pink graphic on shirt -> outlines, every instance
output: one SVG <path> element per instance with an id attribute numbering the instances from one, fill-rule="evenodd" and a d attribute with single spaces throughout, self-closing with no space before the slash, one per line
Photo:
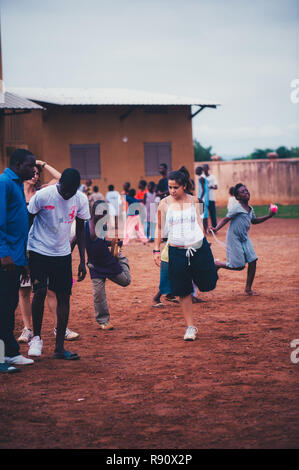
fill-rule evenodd
<path id="1" fill-rule="evenodd" d="M 76 206 L 72 206 L 71 208 L 71 212 L 68 214 L 69 220 L 65 222 L 69 224 L 73 222 L 76 216 Z"/>
<path id="2" fill-rule="evenodd" d="M 56 206 L 48 205 L 43 207 L 47 210 L 53 210 L 56 208 L 54 207 Z"/>

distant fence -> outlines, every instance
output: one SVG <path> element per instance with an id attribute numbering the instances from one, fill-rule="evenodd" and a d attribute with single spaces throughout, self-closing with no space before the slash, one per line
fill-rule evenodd
<path id="1" fill-rule="evenodd" d="M 281 159 L 273 160 L 269 159 L 257 160 L 244 160 L 228 161 L 206 162 L 194 162 L 194 172 L 197 167 L 207 163 L 210 169 L 210 173 L 216 176 L 218 183 L 218 189 L 215 193 L 217 206 L 226 206 L 229 195 L 228 192 L 230 187 L 240 182 L 245 183 L 251 194 L 251 203 L 258 205 L 268 204 L 273 201 L 284 205 L 291 204 L 299 204 L 299 158 L 297 159 Z M 195 174 L 196 194 L 198 194 L 198 176 Z"/>

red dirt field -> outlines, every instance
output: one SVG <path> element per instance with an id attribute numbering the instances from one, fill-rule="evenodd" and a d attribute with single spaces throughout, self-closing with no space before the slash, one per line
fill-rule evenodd
<path id="1" fill-rule="evenodd" d="M 93 317 L 93 304 L 91 283 L 88 274 L 86 280 L 75 284 L 71 302 L 70 327 L 81 334 L 80 340 L 66 344 L 68 349 L 81 354 L 81 360 L 73 362 L 59 361 L 51 359 L 54 346 L 53 321 L 46 307 L 43 330 L 44 348 L 42 357 L 32 366 L 23 367 L 20 374 L 1 375 L 0 410 L 0 448 L 7 448 L 174 449 L 229 448 L 299 448 L 299 404 L 298 400 L 299 364 L 291 362 L 291 341 L 299 338 L 298 299 L 299 294 L 297 261 L 299 249 L 299 220 L 273 219 L 251 229 L 251 237 L 259 258 L 254 288 L 261 295 L 249 298 L 243 294 L 247 271 L 237 272 L 220 271 L 217 288 L 212 292 L 200 295 L 207 302 L 194 305 L 195 324 L 198 328 L 198 339 L 194 342 L 183 342 L 185 327 L 179 305 L 167 303 L 163 309 L 152 309 L 152 299 L 159 283 L 159 271 L 152 260 L 152 244 L 145 246 L 134 240 L 124 251 L 131 263 L 132 284 L 126 289 L 107 282 L 107 290 L 114 330 L 106 332 L 100 331 Z M 209 236 L 215 258 L 225 259 L 225 250 Z M 22 327 L 19 309 L 16 311 L 16 331 L 18 335 Z M 77 269 L 78 256 L 76 251 L 73 258 L 74 273 Z M 225 229 L 219 233 L 219 239 L 224 241 Z M 21 352 L 27 354 L 27 346 L 21 345 Z"/>

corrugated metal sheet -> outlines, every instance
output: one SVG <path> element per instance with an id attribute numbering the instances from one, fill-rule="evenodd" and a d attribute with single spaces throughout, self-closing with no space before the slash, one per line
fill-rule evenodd
<path id="1" fill-rule="evenodd" d="M 41 106 L 27 99 L 9 92 L 5 92 L 0 94 L 0 109 L 9 109 L 18 110 L 22 109 L 24 110 L 39 109 L 43 109 Z"/>
<path id="2" fill-rule="evenodd" d="M 198 98 L 185 97 L 172 95 L 122 89 L 81 88 L 9 88 L 9 90 L 22 96 L 28 99 L 46 103 L 61 105 L 188 105 L 211 106 L 216 106 L 220 104 L 216 102 Z"/>

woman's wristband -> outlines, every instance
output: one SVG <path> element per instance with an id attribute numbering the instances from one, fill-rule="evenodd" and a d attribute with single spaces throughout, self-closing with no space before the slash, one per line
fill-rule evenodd
<path id="1" fill-rule="evenodd" d="M 153 254 L 158 253 L 160 253 L 160 250 L 153 250 Z"/>

